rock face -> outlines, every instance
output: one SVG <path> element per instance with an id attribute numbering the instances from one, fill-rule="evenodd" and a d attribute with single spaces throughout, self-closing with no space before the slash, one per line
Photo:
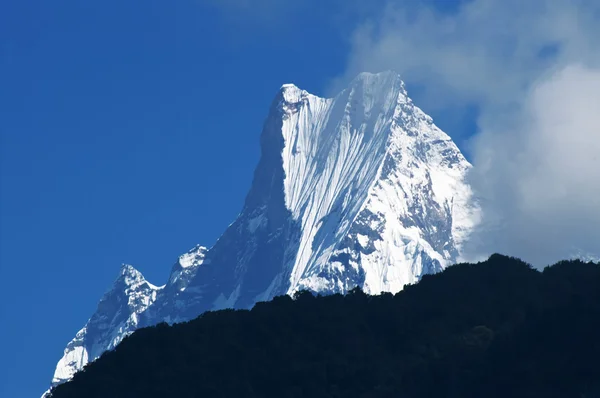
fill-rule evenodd
<path id="1" fill-rule="evenodd" d="M 125 266 L 120 278 L 102 300 L 96 313 L 68 346 L 57 368 L 54 383 L 64 382 L 89 361 L 115 346 L 123 337 L 137 328 L 164 321 L 175 322 L 192 319 L 205 311 L 230 307 L 246 308 L 275 296 L 304 289 L 324 294 L 347 291 L 359 285 L 366 293 L 397 292 L 405 285 L 418 281 L 422 275 L 439 271 L 460 259 L 462 245 L 479 220 L 479 212 L 465 179 L 471 166 L 448 135 L 435 126 L 431 118 L 412 103 L 399 76 L 391 72 L 376 74 L 362 73 L 335 98 L 320 98 L 289 84 L 282 86 L 272 105 L 261 136 L 261 157 L 242 211 L 211 249 L 197 247 L 180 257 L 167 284 L 159 288 L 147 283 L 138 272 Z"/>

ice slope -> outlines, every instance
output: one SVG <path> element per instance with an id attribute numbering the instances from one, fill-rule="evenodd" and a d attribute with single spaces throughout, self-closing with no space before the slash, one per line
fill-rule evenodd
<path id="1" fill-rule="evenodd" d="M 347 291 L 357 286 L 372 294 L 400 291 L 406 283 L 414 283 L 425 274 L 439 271 L 459 259 L 463 243 L 479 220 L 479 211 L 465 178 L 471 167 L 449 136 L 436 127 L 431 118 L 412 103 L 398 74 L 387 72 L 378 74 L 362 73 L 334 98 L 319 98 L 291 84 L 283 85 L 273 101 L 261 135 L 261 157 L 242 211 L 211 248 L 196 247 L 179 258 L 165 287 L 157 288 L 140 279 L 136 286 L 144 304 L 132 307 L 126 304 L 133 290 L 126 285 L 116 286 L 103 299 L 97 312 L 67 348 L 57 368 L 54 383 L 64 381 L 83 365 L 114 345 L 134 329 L 163 321 L 176 322 L 194 318 L 205 311 L 230 307 L 247 308 L 259 301 L 305 289 L 324 294 Z"/>

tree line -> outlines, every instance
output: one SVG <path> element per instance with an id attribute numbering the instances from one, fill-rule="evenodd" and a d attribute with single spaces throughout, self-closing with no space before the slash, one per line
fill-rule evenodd
<path id="1" fill-rule="evenodd" d="M 208 312 L 189 322 L 172 325 L 162 324 L 136 331 L 117 347 L 87 366 L 70 381 L 51 390 L 51 398 L 143 398 L 166 397 L 188 398 L 266 397 L 289 398 L 388 397 L 411 398 L 439 397 L 450 398 L 501 398 L 512 397 L 535 398 L 599 398 L 600 391 L 600 265 L 578 261 L 562 261 L 540 272 L 521 260 L 494 254 L 487 261 L 476 264 L 457 264 L 436 275 L 425 275 L 419 283 L 407 286 L 400 293 L 369 296 L 357 288 L 344 295 L 314 296 L 306 291 L 256 304 L 252 310 L 227 310 Z"/>

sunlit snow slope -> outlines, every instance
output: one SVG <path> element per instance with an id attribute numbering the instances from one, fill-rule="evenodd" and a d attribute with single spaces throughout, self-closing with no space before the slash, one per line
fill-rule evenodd
<path id="1" fill-rule="evenodd" d="M 394 72 L 376 74 L 363 73 L 335 98 L 320 98 L 289 84 L 282 86 L 272 105 L 261 135 L 261 158 L 255 172 L 253 184 L 240 214 L 210 250 L 199 247 L 182 256 L 174 268 L 167 284 L 161 288 L 150 286 L 139 291 L 148 298 L 134 309 L 115 301 L 110 308 L 101 303 L 97 312 L 67 348 L 56 372 L 55 382 L 63 381 L 136 328 L 164 321 L 174 322 L 192 319 L 204 311 L 229 307 L 246 308 L 259 301 L 304 289 L 322 293 L 345 292 L 357 286 L 369 293 L 397 292 L 406 284 L 416 282 L 422 275 L 439 271 L 460 258 L 462 245 L 480 217 L 465 178 L 470 166 L 454 143 L 408 97 L 403 83 Z"/>
<path id="2" fill-rule="evenodd" d="M 357 285 L 374 294 L 384 291 L 398 292 L 405 284 L 415 282 L 422 274 L 439 270 L 457 259 L 463 242 L 477 220 L 477 209 L 472 206 L 471 191 L 465 181 L 465 175 L 470 166 L 450 138 L 433 124 L 432 120 L 413 104 L 407 96 L 403 83 L 395 73 L 362 74 L 344 91 L 334 99 L 323 100 L 292 86 L 284 86 L 282 106 L 284 147 L 282 157 L 286 206 L 300 225 L 301 234 L 298 253 L 292 261 L 289 291 L 306 288 L 316 291 L 345 291 Z"/>

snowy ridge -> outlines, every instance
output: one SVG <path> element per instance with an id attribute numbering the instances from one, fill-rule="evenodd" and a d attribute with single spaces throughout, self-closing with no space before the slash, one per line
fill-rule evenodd
<path id="1" fill-rule="evenodd" d="M 115 346 L 123 337 L 137 328 L 165 321 L 170 323 L 193 319 L 205 311 L 230 307 L 249 308 L 259 301 L 305 289 L 325 294 L 347 291 L 357 286 L 372 294 L 400 291 L 404 285 L 418 281 L 424 274 L 437 272 L 460 259 L 461 247 L 479 220 L 479 211 L 466 180 L 470 165 L 450 138 L 435 125 L 430 117 L 412 103 L 399 76 L 391 71 L 378 74 L 362 73 L 334 98 L 319 98 L 291 84 L 283 85 L 273 101 L 261 135 L 261 157 L 243 208 L 238 217 L 210 249 L 198 246 L 178 259 L 165 286 L 156 287 L 146 282 L 137 271 L 128 268 L 101 302 L 96 313 L 68 346 L 57 367 L 54 384 L 69 378 L 86 363 Z"/>
<path id="2" fill-rule="evenodd" d="M 172 268 L 170 276 L 167 285 L 158 293 L 156 301 L 142 316 L 141 325 L 145 326 L 154 324 L 163 321 L 170 323 L 185 321 L 190 319 L 177 316 L 171 309 L 174 308 L 181 308 L 187 303 L 194 301 L 194 295 L 198 292 L 193 289 L 189 289 L 190 282 L 195 276 L 201 266 L 208 263 L 205 258 L 208 249 L 202 246 L 198 245 L 186 253 L 180 256 L 178 260 Z"/>
<path id="3" fill-rule="evenodd" d="M 71 379 L 76 372 L 82 369 L 88 363 L 98 358 L 102 353 L 115 347 L 128 335 L 139 327 L 141 314 L 148 310 L 165 291 L 172 289 L 184 291 L 187 284 L 203 260 L 207 249 L 201 246 L 197 246 L 181 256 L 173 268 L 167 285 L 158 287 L 145 280 L 142 274 L 131 265 L 123 264 L 118 277 L 111 288 L 107 291 L 99 302 L 97 310 L 75 337 L 65 348 L 63 356 L 58 363 L 52 381 L 52 386 L 60 384 Z"/>
<path id="4" fill-rule="evenodd" d="M 156 300 L 157 294 L 162 288 L 153 285 L 145 280 L 142 274 L 130 265 L 124 264 L 117 279 L 110 290 L 106 292 L 98 305 L 98 309 L 82 329 L 77 333 L 75 337 L 67 346 L 64 352 L 64 356 L 59 360 L 51 385 L 59 384 L 71 378 L 77 371 L 81 369 L 91 360 L 98 358 L 104 351 L 112 349 L 126 336 L 136 329 L 139 321 L 139 315 L 143 312 Z"/>

